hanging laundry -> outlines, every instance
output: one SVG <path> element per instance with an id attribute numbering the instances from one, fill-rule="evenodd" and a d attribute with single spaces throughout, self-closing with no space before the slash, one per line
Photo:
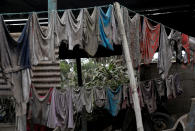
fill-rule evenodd
<path id="1" fill-rule="evenodd" d="M 28 119 L 31 120 L 32 123 L 30 124 L 37 124 L 45 126 L 47 126 L 48 115 L 50 107 L 52 95 L 53 88 L 50 88 L 46 95 L 42 96 L 38 95 L 37 90 L 36 92 L 35 86 L 34 88 L 32 84 L 31 88 L 30 97 L 30 103 L 29 108 Z"/>
<path id="2" fill-rule="evenodd" d="M 36 65 L 41 61 L 46 60 L 53 61 L 54 63 L 55 59 L 55 49 L 54 51 L 55 44 L 54 33 L 55 15 L 54 17 L 55 12 L 51 12 L 50 14 L 49 12 L 50 17 L 48 25 L 48 27 L 41 27 L 39 23 L 38 17 L 36 13 L 33 13 L 32 18 L 30 25 L 30 55 L 31 63 L 32 65 Z"/>
<path id="3" fill-rule="evenodd" d="M 106 98 L 107 100 L 106 96 L 106 92 L 104 87 L 95 87 L 94 90 L 94 102 L 95 106 L 99 108 L 103 108 L 105 106 Z"/>
<path id="4" fill-rule="evenodd" d="M 132 18 L 130 18 L 128 11 L 128 9 L 124 7 L 122 9 L 123 18 L 125 29 L 127 40 L 129 47 L 131 57 L 134 68 L 138 68 L 139 64 L 140 66 L 141 58 L 140 46 L 141 38 L 141 31 L 140 16 L 141 15 L 137 14 Z"/>
<path id="5" fill-rule="evenodd" d="M 55 32 L 54 38 L 55 36 L 55 46 L 58 47 L 60 46 L 61 42 L 66 43 L 67 45 L 68 41 L 68 35 L 66 22 L 67 16 L 65 19 L 66 14 L 65 16 L 66 13 L 65 12 L 62 18 L 60 18 L 57 11 L 53 12 L 55 13 L 54 17 L 55 16 L 54 20 L 55 18 L 54 31 L 55 29 L 54 33 Z"/>
<path id="6" fill-rule="evenodd" d="M 160 30 L 160 24 L 155 25 L 157 26 L 152 26 L 147 19 L 147 18 L 144 17 L 143 28 L 142 30 L 143 34 L 143 43 L 141 43 L 141 47 L 142 57 L 144 59 L 144 63 L 147 64 L 149 64 L 151 62 L 154 55 L 156 51 L 159 46 L 159 42 Z"/>
<path id="7" fill-rule="evenodd" d="M 88 113 L 92 113 L 93 107 L 93 98 L 94 100 L 93 95 L 93 88 L 87 88 L 83 87 L 82 90 L 82 101 L 83 105 Z"/>
<path id="8" fill-rule="evenodd" d="M 121 100 L 122 96 L 122 89 L 120 85 L 115 91 L 110 88 L 106 88 L 106 92 L 107 96 L 108 100 L 107 98 L 107 104 L 106 102 L 105 108 L 109 111 L 112 116 L 117 116 L 118 113 L 120 109 Z"/>
<path id="9" fill-rule="evenodd" d="M 114 6 L 110 5 L 106 13 L 104 13 L 104 12 L 100 7 L 99 10 L 100 14 L 99 19 L 99 24 L 100 36 L 102 43 L 101 43 L 106 49 L 107 47 L 111 50 L 114 50 L 113 45 L 113 32 L 117 32 L 114 30 L 113 31 L 113 27 L 116 26 L 112 24 L 115 23 L 112 21 L 116 20 L 114 18 L 113 11 L 113 7 Z"/>
<path id="10" fill-rule="evenodd" d="M 67 33 L 67 39 L 69 47 L 69 50 L 73 50 L 73 48 L 77 45 L 79 45 L 80 48 L 83 48 L 83 43 L 82 45 L 83 40 L 83 36 L 84 22 L 84 9 L 81 9 L 77 18 L 76 19 L 72 11 L 70 10 L 66 10 L 63 15 L 61 19 L 61 21 L 63 21 L 65 23 L 66 27 L 65 33 Z"/>
<path id="11" fill-rule="evenodd" d="M 143 97 L 142 96 L 142 90 L 140 88 L 140 83 L 137 88 L 137 91 L 139 99 L 140 106 L 141 108 L 144 107 Z M 134 107 L 133 98 L 133 92 L 131 87 L 129 87 L 129 93 L 130 103 L 132 107 Z"/>
<path id="12" fill-rule="evenodd" d="M 155 87 L 157 91 L 160 98 L 164 96 L 165 96 L 165 87 L 166 89 L 165 84 L 164 80 L 163 80 L 160 78 L 156 79 L 153 80 L 154 84 Z"/>
<path id="13" fill-rule="evenodd" d="M 27 22 L 23 29 L 23 30 L 18 40 L 16 42 L 9 33 L 9 32 L 4 22 L 4 20 L 2 16 L 0 16 L 0 33 L 1 31 L 0 38 L 1 42 L 0 47 L 0 52 L 1 58 L 0 56 L 1 65 L 3 72 L 6 73 L 18 71 L 22 69 L 28 68 L 30 67 L 29 54 L 29 45 L 28 41 L 29 33 L 29 21 L 31 20 L 31 16 L 29 17 Z"/>
<path id="14" fill-rule="evenodd" d="M 99 13 L 98 8 L 95 7 L 91 15 L 89 13 L 87 9 L 84 9 L 84 27 L 83 40 L 84 38 L 83 43 L 83 45 L 85 50 L 90 56 L 94 56 L 96 54 L 98 47 L 98 46 L 101 41 L 99 31 L 99 27 L 98 23 L 99 17 Z"/>
<path id="15" fill-rule="evenodd" d="M 169 69 L 171 68 L 172 62 L 171 62 L 173 54 L 172 56 L 172 52 L 171 45 L 169 42 L 168 37 L 166 33 L 166 31 L 164 25 L 161 25 L 160 43 L 158 57 L 158 63 L 157 65 L 159 69 L 159 74 L 160 74 L 162 79 L 165 79 L 168 75 Z"/>
<path id="16" fill-rule="evenodd" d="M 22 33 L 17 41 L 14 40 L 11 35 L 10 35 L 2 16 L 0 16 L 0 38 L 1 42 L 0 47 L 0 66 L 2 70 L 3 74 L 3 75 L 7 81 L 8 85 L 11 87 L 14 97 L 16 101 L 16 110 L 15 108 L 16 114 L 16 130 L 19 131 L 26 131 L 26 125 L 25 127 L 26 118 L 25 120 L 26 110 L 26 105 L 29 99 L 29 91 L 31 80 L 30 82 L 29 70 L 30 66 L 29 53 L 29 42 L 28 44 L 29 36 L 29 23 L 31 19 L 31 15 L 28 19 L 26 24 L 23 29 Z"/>
<path id="17" fill-rule="evenodd" d="M 189 36 L 183 33 L 182 34 L 182 44 L 185 49 L 186 53 L 187 53 L 187 58 L 189 64 L 190 62 L 190 47 L 189 40 Z"/>
<path id="18" fill-rule="evenodd" d="M 128 109 L 126 108 L 130 107 L 129 96 L 128 97 L 129 91 L 129 86 L 127 85 L 123 85 L 122 90 L 122 109 Z"/>
<path id="19" fill-rule="evenodd" d="M 142 91 L 144 103 L 145 103 L 150 114 L 151 113 L 152 113 L 156 111 L 157 107 L 156 102 L 157 98 L 156 93 L 154 88 L 154 84 L 153 81 L 149 81 L 151 80 L 143 82 L 140 83 L 140 87 Z"/>
<path id="20" fill-rule="evenodd" d="M 175 75 L 170 75 L 166 80 L 167 95 L 168 99 L 172 99 L 175 98 L 183 93 L 183 90 L 180 84 L 180 78 L 179 74 L 173 74 Z"/>
<path id="21" fill-rule="evenodd" d="M 112 31 L 113 35 L 113 39 L 111 40 L 113 40 L 113 44 L 117 45 L 121 45 L 122 43 L 122 39 L 119 29 L 119 24 L 117 20 L 117 15 L 116 10 L 117 9 L 113 8 L 112 13 L 113 17 L 112 15 L 112 23 L 113 33 Z"/>
<path id="22" fill-rule="evenodd" d="M 74 114 L 77 113 L 81 112 L 83 107 L 82 94 L 81 87 L 77 87 L 79 88 L 72 88 L 72 93 L 73 97 L 72 95 L 73 103 Z"/>
<path id="23" fill-rule="evenodd" d="M 178 62 L 182 62 L 183 61 L 182 54 L 182 39 L 181 32 L 176 31 L 172 30 L 170 36 L 170 43 L 172 46 L 172 52 L 174 52 L 174 48 L 176 47 L 176 59 L 180 61 Z"/>
<path id="24" fill-rule="evenodd" d="M 49 111 L 47 125 L 49 128 L 53 128 L 60 127 L 60 130 L 64 131 L 70 129 L 74 128 L 73 113 L 72 97 L 72 93 L 71 89 L 67 88 L 65 92 L 62 92 L 54 88 L 52 93 L 51 104 Z"/>

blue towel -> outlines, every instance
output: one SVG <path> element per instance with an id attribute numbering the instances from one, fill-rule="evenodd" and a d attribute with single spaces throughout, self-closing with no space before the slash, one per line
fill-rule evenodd
<path id="1" fill-rule="evenodd" d="M 118 113 L 120 109 L 121 96 L 122 98 L 121 93 L 121 86 L 119 86 L 116 91 L 111 90 L 113 89 L 107 88 L 106 92 L 107 91 L 108 102 L 106 106 L 106 110 L 107 108 L 108 110 L 111 114 L 113 116 L 117 116 Z"/>
<path id="2" fill-rule="evenodd" d="M 105 15 L 104 11 L 100 8 L 99 7 L 100 11 L 99 23 L 100 33 L 100 37 L 102 41 L 102 45 L 106 48 L 107 46 L 110 50 L 114 50 L 112 44 L 111 44 L 109 39 L 108 39 L 104 30 L 104 27 L 108 26 L 111 21 L 112 10 L 112 6 L 110 5 Z"/>

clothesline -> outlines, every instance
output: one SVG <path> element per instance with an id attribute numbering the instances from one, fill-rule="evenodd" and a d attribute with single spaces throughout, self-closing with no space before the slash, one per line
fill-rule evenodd
<path id="1" fill-rule="evenodd" d="M 145 17 L 149 20 L 157 24 L 161 24 L 165 26 L 167 28 L 171 30 L 173 29 L 174 30 L 179 32 L 181 32 L 168 26 L 163 24 L 160 22 L 158 22 L 147 17 L 146 16 L 139 13 L 138 12 L 139 15 Z M 128 11 L 136 14 L 137 12 L 129 9 L 128 7 L 127 9 Z M 127 8 L 125 6 L 121 5 L 121 6 Z"/>
<path id="2" fill-rule="evenodd" d="M 147 17 L 146 16 L 139 13 L 138 12 L 139 15 L 145 17 L 149 20 L 157 24 L 161 24 L 165 26 L 167 28 L 171 30 L 173 29 L 174 30 L 179 32 L 181 32 L 168 26 L 163 24 L 162 23 L 151 19 Z M 22 15 L 27 14 L 31 14 L 34 12 L 21 12 L 19 13 L 1 13 L 0 15 Z M 79 8 L 71 9 L 57 10 L 57 12 L 64 12 L 66 10 L 73 10 L 77 11 L 75 10 L 88 9 L 93 9 L 94 7 L 93 5 L 93 7 Z M 51 12 L 52 11 L 39 11 L 35 13 L 40 14 Z M 99 8 L 105 7 L 109 7 L 109 5 L 104 5 L 100 6 L 95 6 L 97 7 L 101 7 Z M 129 11 L 136 14 L 137 12 L 127 8 L 128 10 Z M 122 5 L 121 5 L 121 7 L 126 7 Z"/>
<path id="3" fill-rule="evenodd" d="M 102 8 L 105 7 L 109 7 L 109 5 L 103 5 L 101 6 L 97 6 L 82 8 L 69 9 L 65 9 L 61 10 L 62 9 L 58 10 L 55 11 L 59 12 L 62 12 L 66 10 L 73 10 L 77 11 L 75 10 L 88 9 L 93 9 L 94 7 L 98 7 Z M 0 13 L 0 15 L 21 15 L 30 14 L 34 13 L 33 11 L 31 12 L 26 12 L 12 13 Z M 53 11 L 39 11 L 35 13 L 38 14 L 41 14 L 51 12 Z"/>

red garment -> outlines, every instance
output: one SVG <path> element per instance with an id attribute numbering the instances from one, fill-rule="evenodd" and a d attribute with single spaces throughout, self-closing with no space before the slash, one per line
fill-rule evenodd
<path id="1" fill-rule="evenodd" d="M 50 95 L 49 98 L 49 103 L 51 103 L 51 101 L 52 95 Z M 53 88 L 50 88 L 49 91 L 49 93 L 52 94 L 51 92 L 52 92 Z M 31 91 L 33 90 L 31 90 L 29 96 L 30 97 L 32 97 L 32 92 Z M 32 85 L 31 83 L 31 88 L 36 88 Z M 40 98 L 43 98 L 44 96 L 39 95 Z"/>
<path id="2" fill-rule="evenodd" d="M 182 34 L 182 46 L 184 47 L 188 57 L 188 63 L 190 63 L 190 47 L 189 40 L 189 36 L 183 33 Z"/>
<path id="3" fill-rule="evenodd" d="M 144 18 L 143 29 L 142 31 L 143 35 L 143 40 L 141 44 L 142 58 L 144 59 L 144 63 L 147 64 L 149 64 L 151 61 L 154 55 L 154 54 L 159 46 L 159 42 L 160 28 L 160 24 L 158 24 L 155 26 L 151 25 L 147 19 L 148 18 Z"/>

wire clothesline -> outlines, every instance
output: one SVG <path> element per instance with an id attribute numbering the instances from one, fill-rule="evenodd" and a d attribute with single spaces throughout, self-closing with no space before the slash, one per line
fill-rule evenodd
<path id="1" fill-rule="evenodd" d="M 165 26 L 167 28 L 171 30 L 173 29 L 174 30 L 179 32 L 181 32 L 168 26 L 163 24 L 160 22 L 158 22 L 147 17 L 146 16 L 136 12 L 136 11 L 131 10 L 127 8 L 127 9 L 128 11 L 136 14 L 136 13 L 139 14 L 139 15 L 144 17 L 153 22 L 157 24 L 161 24 Z M 121 5 L 121 6 L 126 8 L 125 6 Z"/>
<path id="2" fill-rule="evenodd" d="M 109 5 L 95 6 L 91 7 L 81 8 L 68 9 L 65 9 L 61 10 L 63 9 L 57 10 L 55 11 L 60 12 L 64 12 L 66 10 L 74 10 L 72 11 L 76 10 L 75 11 L 83 9 L 93 9 L 95 7 L 104 8 L 105 7 L 109 7 L 110 3 Z M 151 19 L 147 17 L 146 16 L 139 13 L 138 12 L 139 15 L 144 17 L 153 22 L 157 24 L 161 24 L 165 26 L 165 28 L 167 28 L 171 30 L 174 30 L 179 32 L 181 32 L 168 26 L 163 24 L 162 23 Z M 0 13 L 0 15 L 8 15 L 6 16 L 11 15 L 21 15 L 30 14 L 34 13 L 33 11 L 31 12 L 26 12 L 12 13 Z M 52 12 L 53 11 L 39 11 L 35 13 L 39 14 L 40 14 Z M 136 14 L 137 12 L 127 8 L 128 11 Z M 125 6 L 121 5 L 121 7 L 125 7 L 126 8 Z"/>

